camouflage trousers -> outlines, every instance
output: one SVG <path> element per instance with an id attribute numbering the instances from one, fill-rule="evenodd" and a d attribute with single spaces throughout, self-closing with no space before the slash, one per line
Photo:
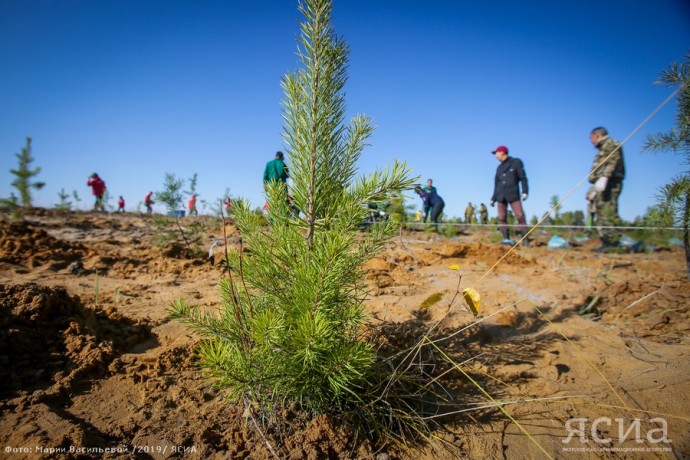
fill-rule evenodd
<path id="1" fill-rule="evenodd" d="M 95 211 L 105 211 L 105 203 L 104 196 L 102 195 L 95 195 L 95 199 L 94 208 Z"/>
<path id="2" fill-rule="evenodd" d="M 622 189 L 622 181 L 618 180 L 611 180 L 607 186 L 605 191 L 597 194 L 594 200 L 594 213 L 596 217 L 596 222 L 597 232 L 603 244 L 617 244 L 620 238 L 620 234 L 615 230 L 607 227 L 619 226 L 621 222 L 618 212 L 618 202 Z"/>

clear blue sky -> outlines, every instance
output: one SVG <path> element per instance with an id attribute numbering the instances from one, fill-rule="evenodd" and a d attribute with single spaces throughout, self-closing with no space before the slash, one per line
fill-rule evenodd
<path id="1" fill-rule="evenodd" d="M 333 22 L 351 48 L 347 96 L 348 112 L 370 114 L 378 127 L 359 165 L 364 173 L 403 158 L 423 180 L 433 178 L 450 216 L 461 216 L 468 201 L 489 203 L 497 161 L 489 152 L 501 143 L 525 163 L 532 191 L 525 205 L 528 216 L 545 213 L 551 195 L 565 195 L 589 170 L 595 152 L 587 136 L 592 127 L 604 125 L 615 139 L 623 140 L 672 90 L 653 84 L 661 71 L 690 51 L 690 5 L 682 0 L 632 1 L 477 1 L 335 0 Z M 217 200 L 228 187 L 232 195 L 248 197 L 256 207 L 263 204 L 261 177 L 265 163 L 283 148 L 280 77 L 299 66 L 295 52 L 299 18 L 296 1 L 88 0 L 2 0 L 0 12 L 0 197 L 11 193 L 9 172 L 28 135 L 33 137 L 33 153 L 47 187 L 34 194 L 36 205 L 53 206 L 60 188 L 79 191 L 82 209 L 93 205 L 86 179 L 94 170 L 102 176 L 114 198 L 123 194 L 131 211 L 149 190 L 161 190 L 165 171 L 187 178 L 198 172 L 200 199 Z M 646 134 L 672 128 L 676 109 L 674 100 L 624 146 L 627 176 L 621 199 L 621 216 L 631 220 L 653 204 L 657 188 L 688 168 L 673 154 L 655 155 L 640 152 Z M 583 209 L 586 184 L 564 206 L 565 210 Z"/>

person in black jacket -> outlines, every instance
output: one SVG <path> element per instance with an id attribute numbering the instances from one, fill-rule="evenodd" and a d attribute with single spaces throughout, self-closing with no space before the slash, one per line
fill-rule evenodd
<path id="1" fill-rule="evenodd" d="M 522 161 L 518 158 L 510 157 L 508 153 L 508 148 L 504 146 L 499 146 L 492 152 L 500 163 L 496 170 L 494 191 L 490 203 L 492 207 L 497 203 L 497 211 L 499 222 L 499 227 L 504 238 L 504 242 L 510 242 L 509 231 L 507 224 L 507 207 L 510 206 L 517 220 L 518 224 L 517 231 L 521 236 L 527 231 L 525 215 L 520 200 L 525 201 L 528 197 L 528 182 Z"/>

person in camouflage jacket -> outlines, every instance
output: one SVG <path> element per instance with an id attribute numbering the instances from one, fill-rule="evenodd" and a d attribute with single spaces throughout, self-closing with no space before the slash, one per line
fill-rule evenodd
<path id="1" fill-rule="evenodd" d="M 597 150 L 588 179 L 593 186 L 587 197 L 593 204 L 597 221 L 597 231 L 601 240 L 601 246 L 596 250 L 600 252 L 610 247 L 617 246 L 620 236 L 614 229 L 601 227 L 611 227 L 620 225 L 620 218 L 618 212 L 618 202 L 622 189 L 625 171 L 622 145 L 608 136 L 608 131 L 603 127 L 597 127 L 590 132 L 590 140 Z"/>

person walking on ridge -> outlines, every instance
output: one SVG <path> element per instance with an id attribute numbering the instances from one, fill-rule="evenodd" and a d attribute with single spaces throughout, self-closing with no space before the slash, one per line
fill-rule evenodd
<path id="1" fill-rule="evenodd" d="M 190 196 L 188 203 L 189 215 L 190 216 L 195 215 L 199 215 L 196 207 L 196 195 L 195 193 Z"/>
<path id="2" fill-rule="evenodd" d="M 145 197 L 144 202 L 146 209 L 147 214 L 151 214 L 153 210 L 152 209 L 152 205 L 156 203 L 152 199 L 153 192 L 151 190 Z"/>
<path id="3" fill-rule="evenodd" d="M 500 145 L 492 152 L 500 163 L 496 170 L 494 190 L 490 203 L 492 207 L 496 204 L 500 230 L 503 235 L 502 244 L 515 244 L 510 238 L 510 233 L 507 224 L 507 217 L 508 205 L 512 210 L 518 223 L 517 229 L 518 235 L 524 235 L 527 229 L 525 215 L 521 202 L 527 200 L 529 191 L 528 182 L 523 163 L 519 158 L 511 157 L 506 146 Z M 528 239 L 524 239 L 523 244 L 529 245 Z"/>
<path id="4" fill-rule="evenodd" d="M 105 213 L 104 193 L 105 195 L 106 186 L 105 182 L 94 172 L 90 177 L 87 182 L 87 186 L 91 186 L 93 196 L 95 197 L 94 210 L 99 210 Z"/>
<path id="5" fill-rule="evenodd" d="M 118 201 L 118 207 L 117 212 L 125 212 L 125 202 L 124 198 L 120 195 Z"/>

